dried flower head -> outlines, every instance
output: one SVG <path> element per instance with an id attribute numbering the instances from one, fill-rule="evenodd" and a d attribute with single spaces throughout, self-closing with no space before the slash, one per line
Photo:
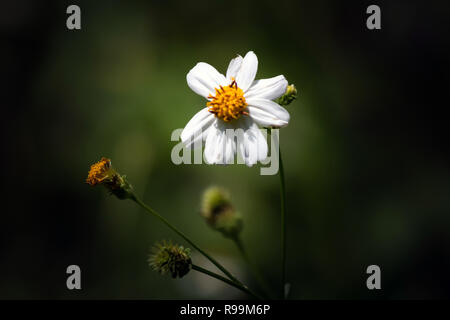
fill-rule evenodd
<path id="1" fill-rule="evenodd" d="M 86 182 L 87 183 L 92 186 L 101 185 L 105 186 L 112 194 L 116 195 L 120 199 L 124 199 L 133 197 L 132 189 L 131 185 L 127 181 L 125 176 L 121 176 L 112 166 L 110 159 L 102 157 L 100 161 L 92 165 L 91 166 Z"/>
<path id="2" fill-rule="evenodd" d="M 94 186 L 101 183 L 107 179 L 112 176 L 111 167 L 111 160 L 104 157 L 102 157 L 100 161 L 92 165 L 88 174 L 86 181 L 89 185 Z"/>
<path id="3" fill-rule="evenodd" d="M 151 254 L 148 260 L 150 266 L 156 271 L 164 275 L 168 273 L 174 278 L 180 278 L 187 274 L 191 270 L 192 262 L 190 256 L 190 249 L 182 246 L 177 245 L 170 242 L 163 241 L 162 243 L 158 243 L 152 248 L 153 254 Z"/>

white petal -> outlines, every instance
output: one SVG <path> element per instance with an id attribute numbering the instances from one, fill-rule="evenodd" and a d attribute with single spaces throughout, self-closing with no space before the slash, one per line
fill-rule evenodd
<path id="1" fill-rule="evenodd" d="M 228 80 L 231 80 L 231 78 L 236 78 L 237 73 L 239 70 L 241 66 L 243 59 L 239 54 L 238 56 L 230 61 L 229 65 L 227 70 L 226 77 Z"/>
<path id="2" fill-rule="evenodd" d="M 285 93 L 288 83 L 283 75 L 279 75 L 279 76 L 267 79 L 255 80 L 251 86 L 245 94 L 245 98 L 262 98 L 266 99 L 271 100 L 277 99 Z"/>
<path id="3" fill-rule="evenodd" d="M 185 145 L 188 148 L 192 147 L 198 139 L 204 139 L 206 136 L 206 131 L 213 123 L 215 119 L 214 115 L 208 111 L 208 108 L 205 108 L 195 114 L 193 118 L 188 122 L 180 136 L 182 141 Z"/>
<path id="4" fill-rule="evenodd" d="M 228 139 L 225 131 L 223 125 L 222 127 L 217 120 L 210 128 L 206 139 L 205 146 L 205 159 L 208 164 L 223 164 L 230 163 L 234 160 L 235 146 L 233 146 L 233 141 Z"/>
<path id="5" fill-rule="evenodd" d="M 253 120 L 261 126 L 264 127 L 283 127 L 289 124 L 285 121 L 276 118 L 276 117 L 269 113 L 255 107 L 249 106 L 248 109 L 250 115 Z"/>
<path id="6" fill-rule="evenodd" d="M 258 60 L 255 54 L 251 50 L 244 57 L 240 68 L 236 76 L 236 83 L 245 93 L 249 87 L 250 87 L 254 80 L 256 75 L 258 64 Z"/>
<path id="7" fill-rule="evenodd" d="M 220 162 L 223 158 L 223 132 L 219 129 L 215 123 L 209 130 L 205 143 L 204 153 L 205 159 L 208 164 L 222 163 Z"/>
<path id="8" fill-rule="evenodd" d="M 224 152 L 224 159 L 226 164 L 233 164 L 234 162 L 236 151 L 236 143 L 234 137 L 234 136 L 227 135 L 226 138 L 226 144 Z"/>
<path id="9" fill-rule="evenodd" d="M 285 127 L 288 123 L 290 119 L 290 116 L 287 110 L 276 103 L 270 100 L 264 99 L 247 99 L 249 114 L 254 120 L 262 126 Z"/>
<path id="10" fill-rule="evenodd" d="M 223 141 L 223 164 L 230 164 L 234 163 L 236 150 L 236 141 L 235 136 L 236 124 L 230 123 L 226 123 L 218 120 L 218 124 L 222 131 L 224 136 Z"/>
<path id="11" fill-rule="evenodd" d="M 224 76 L 218 72 L 215 68 L 208 64 L 203 62 L 199 62 L 194 68 L 192 68 L 189 72 L 186 77 L 188 85 L 193 91 L 202 96 L 206 98 L 210 95 L 215 95 L 215 88 L 219 88 L 220 85 L 225 85 L 227 82 Z"/>
<path id="12" fill-rule="evenodd" d="M 267 142 L 264 136 L 256 124 L 251 118 L 246 117 L 247 127 L 245 131 L 243 141 L 238 139 L 238 148 L 241 155 L 247 166 L 252 166 L 258 161 L 264 160 L 267 156 L 268 150 Z"/>
<path id="13" fill-rule="evenodd" d="M 225 123 L 221 121 L 217 121 L 208 129 L 211 131 L 208 135 L 206 139 L 205 146 L 205 159 L 208 164 L 232 164 L 234 161 L 236 149 L 236 145 L 234 133 L 234 127 L 230 124 Z"/>

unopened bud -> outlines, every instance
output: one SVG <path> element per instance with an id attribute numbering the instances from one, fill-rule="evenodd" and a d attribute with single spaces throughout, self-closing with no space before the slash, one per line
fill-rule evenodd
<path id="1" fill-rule="evenodd" d="M 221 232 L 225 237 L 232 238 L 237 238 L 243 227 L 243 222 L 241 216 L 234 208 L 230 200 L 229 194 L 221 188 L 217 187 L 210 187 L 203 193 L 202 209 L 201 213 L 210 227 L 217 231 Z"/>
<path id="2" fill-rule="evenodd" d="M 293 102 L 297 97 L 297 90 L 295 86 L 296 85 L 290 84 L 292 85 L 288 85 L 285 93 L 277 100 L 278 104 L 282 106 L 286 106 Z"/>

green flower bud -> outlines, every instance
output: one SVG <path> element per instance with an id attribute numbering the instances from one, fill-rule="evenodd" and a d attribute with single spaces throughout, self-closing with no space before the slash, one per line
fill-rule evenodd
<path id="1" fill-rule="evenodd" d="M 153 254 L 151 254 L 148 260 L 150 266 L 156 271 L 163 275 L 169 273 L 173 278 L 182 277 L 188 273 L 191 269 L 192 263 L 190 256 L 190 248 L 184 248 L 183 246 L 175 245 L 170 242 L 163 241 L 162 243 L 158 243 L 152 248 Z"/>
<path id="2" fill-rule="evenodd" d="M 278 97 L 277 103 L 282 106 L 286 106 L 293 102 L 297 97 L 297 90 L 295 86 L 296 85 L 290 84 L 292 85 L 287 86 L 286 92 L 279 98 Z"/>
<path id="3" fill-rule="evenodd" d="M 210 187 L 203 193 L 202 208 L 201 213 L 210 227 L 215 230 L 221 232 L 226 238 L 237 238 L 243 227 L 243 222 L 241 216 L 234 208 L 231 203 L 229 194 L 224 189 L 217 187 Z"/>

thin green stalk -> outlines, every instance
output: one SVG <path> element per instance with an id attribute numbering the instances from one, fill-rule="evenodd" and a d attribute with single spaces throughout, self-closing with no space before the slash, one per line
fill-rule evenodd
<path id="1" fill-rule="evenodd" d="M 246 286 L 238 284 L 220 275 L 208 270 L 196 265 L 192 264 L 192 269 L 200 272 L 205 274 L 222 281 L 248 294 L 257 299 L 261 300 L 262 298 L 248 289 Z"/>
<path id="2" fill-rule="evenodd" d="M 281 150 L 279 147 L 279 166 L 280 186 L 281 208 L 281 231 L 282 253 L 282 299 L 285 299 L 285 294 L 286 272 L 286 208 L 285 203 L 286 199 L 285 186 L 285 181 L 283 164 L 282 159 Z"/>
<path id="3" fill-rule="evenodd" d="M 258 269 L 255 266 L 249 258 L 241 239 L 238 235 L 232 239 L 238 248 L 243 258 L 250 268 L 252 273 L 258 282 L 259 285 L 263 291 L 265 296 L 269 296 L 271 291 Z"/>
<path id="4" fill-rule="evenodd" d="M 147 211 L 156 217 L 176 233 L 186 241 L 193 247 L 197 250 L 209 260 L 227 276 L 230 280 L 243 287 L 250 291 L 247 287 L 243 284 L 227 270 L 217 261 L 212 257 L 200 248 L 167 220 L 154 210 L 148 206 L 141 200 L 133 194 L 131 199 Z"/>
<path id="5" fill-rule="evenodd" d="M 279 165 L 280 187 L 280 192 L 281 214 L 281 236 L 282 258 L 282 264 L 281 287 L 281 298 L 285 299 L 286 270 L 286 209 L 285 205 L 286 199 L 285 186 L 285 182 L 284 169 L 281 152 L 281 148 L 278 143 L 279 161 Z M 271 134 L 272 129 L 268 130 L 268 134 L 271 140 L 272 132 Z"/>

